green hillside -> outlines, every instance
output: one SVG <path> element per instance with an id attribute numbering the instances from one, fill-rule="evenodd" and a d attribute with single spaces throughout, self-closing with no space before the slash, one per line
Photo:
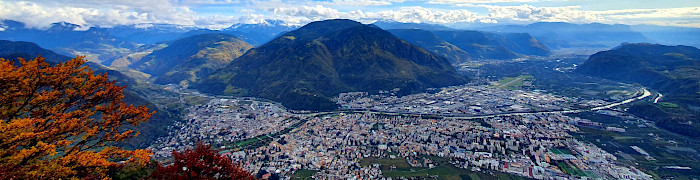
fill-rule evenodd
<path id="1" fill-rule="evenodd" d="M 138 70 L 156 77 L 154 82 L 160 84 L 165 84 L 196 81 L 198 78 L 205 77 L 215 70 L 228 64 L 236 58 L 242 55 L 253 46 L 239 39 L 232 35 L 226 34 L 212 33 L 192 36 L 174 41 L 164 48 L 159 50 L 154 51 L 150 54 L 145 56 L 138 61 L 132 63 L 129 67 Z"/>
<path id="2" fill-rule="evenodd" d="M 466 62 L 470 60 L 471 55 L 463 50 L 452 44 L 439 38 L 430 32 L 428 31 L 417 29 L 393 29 L 388 31 L 400 38 L 405 40 L 411 43 L 419 46 L 438 55 L 446 57 L 452 64 L 457 64 Z"/>
<path id="3" fill-rule="evenodd" d="M 594 54 L 584 63 L 577 68 L 577 72 L 589 75 L 631 83 L 637 83 L 662 93 L 664 97 L 660 99 L 661 103 L 651 104 L 642 104 L 631 108 L 636 114 L 646 118 L 655 120 L 659 126 L 681 134 L 700 138 L 700 49 L 689 46 L 667 46 L 655 44 L 624 44 L 609 51 L 604 51 Z"/>
<path id="4" fill-rule="evenodd" d="M 427 88 L 454 85 L 467 82 L 456 71 L 444 57 L 438 56 L 400 39 L 388 32 L 374 26 L 365 25 L 351 20 L 327 20 L 311 23 L 297 30 L 284 34 L 268 43 L 250 51 L 224 68 L 217 71 L 207 78 L 198 83 L 197 87 L 200 91 L 218 94 L 256 96 L 278 101 L 292 109 L 326 110 L 338 107 L 331 98 L 341 92 L 356 91 L 373 91 L 398 89 L 400 93 L 416 92 Z"/>

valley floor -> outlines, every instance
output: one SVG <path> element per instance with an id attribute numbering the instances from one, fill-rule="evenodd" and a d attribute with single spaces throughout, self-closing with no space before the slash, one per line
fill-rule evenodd
<path id="1" fill-rule="evenodd" d="M 572 98 L 533 91 L 501 89 L 480 85 L 464 85 L 444 88 L 437 92 L 398 97 L 389 94 L 369 96 L 365 93 L 350 93 L 340 96 L 339 103 L 345 107 L 342 111 L 304 114 L 291 114 L 278 104 L 251 98 L 215 98 L 204 104 L 189 107 L 185 122 L 176 124 L 171 134 L 152 147 L 158 157 L 166 158 L 170 151 L 188 148 L 198 141 L 210 143 L 252 172 L 275 174 L 279 176 L 300 177 L 296 173 L 312 174 L 317 178 L 337 179 L 370 178 L 432 177 L 440 179 L 502 177 L 490 175 L 496 173 L 502 173 L 539 179 L 557 176 L 569 178 L 628 178 L 647 179 L 653 177 L 633 166 L 617 164 L 617 157 L 589 142 L 579 140 L 570 133 L 580 133 L 580 127 L 592 127 L 606 130 L 604 124 L 567 114 L 590 111 L 601 113 L 606 109 L 648 97 L 650 92 L 642 88 L 630 93 L 628 99 L 618 101 L 590 100 Z"/>

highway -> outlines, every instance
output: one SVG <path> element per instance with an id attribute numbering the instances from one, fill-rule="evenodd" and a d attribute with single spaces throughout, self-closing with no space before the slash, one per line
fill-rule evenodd
<path id="1" fill-rule="evenodd" d="M 662 94 L 658 93 L 658 95 L 655 99 L 654 102 L 655 104 L 659 102 L 658 101 L 664 96 Z"/>

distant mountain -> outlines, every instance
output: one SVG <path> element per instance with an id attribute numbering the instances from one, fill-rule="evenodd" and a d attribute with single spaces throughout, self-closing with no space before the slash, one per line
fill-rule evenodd
<path id="1" fill-rule="evenodd" d="M 399 29 L 419 29 L 429 31 L 443 30 L 445 31 L 456 30 L 445 26 L 436 24 L 418 23 L 405 23 L 390 21 L 378 21 L 372 24 L 375 25 L 381 28 L 386 30 Z"/>
<path id="2" fill-rule="evenodd" d="M 472 55 L 471 57 L 475 59 L 510 59 L 517 58 L 518 54 L 542 56 L 549 56 L 550 52 L 548 48 L 540 43 L 528 34 L 518 33 L 493 33 L 478 31 L 460 30 L 458 31 L 432 31 L 436 36 L 456 46 Z"/>
<path id="3" fill-rule="evenodd" d="M 471 54 L 473 59 L 513 59 L 517 57 L 517 54 L 501 45 L 497 40 L 493 38 L 492 34 L 476 31 L 435 31 L 434 34 L 448 42 Z"/>
<path id="4" fill-rule="evenodd" d="M 0 57 L 8 60 L 12 60 L 18 63 L 17 58 L 23 58 L 26 60 L 30 60 L 35 58 L 39 55 L 45 58 L 45 61 L 51 64 L 54 64 L 72 59 L 72 58 L 67 56 L 61 55 L 49 50 L 42 48 L 35 43 L 19 41 L 14 41 L 0 40 Z M 110 75 L 110 79 L 119 81 L 123 85 L 128 85 L 135 82 L 130 78 L 117 71 L 108 68 L 99 64 L 91 62 L 87 62 L 86 65 L 91 67 L 95 72 L 100 73 L 107 73 Z"/>
<path id="5" fill-rule="evenodd" d="M 641 33 L 650 39 L 654 42 L 658 42 L 663 44 L 678 45 L 687 45 L 691 46 L 700 47 L 700 28 L 680 27 L 665 26 L 647 25 L 634 25 L 630 27 L 633 30 Z"/>
<path id="6" fill-rule="evenodd" d="M 126 85 L 127 87 L 124 92 L 125 96 L 124 102 L 136 105 L 145 105 L 151 110 L 157 111 L 148 122 L 140 123 L 138 127 L 127 126 L 123 127 L 140 131 L 140 136 L 129 139 L 119 145 L 126 148 L 145 148 L 162 135 L 167 135 L 166 128 L 180 118 L 172 115 L 167 112 L 167 111 L 160 109 L 150 102 L 135 92 L 135 81 L 117 71 L 109 69 L 97 63 L 88 62 L 85 66 L 89 66 L 95 73 L 108 73 L 110 80 L 116 80 L 119 85 Z M 45 61 L 51 64 L 54 64 L 72 59 L 66 56 L 60 55 L 52 51 L 40 47 L 36 44 L 28 42 L 16 42 L 0 40 L 0 58 L 11 60 L 15 60 L 19 57 L 26 59 L 32 59 L 40 55 L 45 58 Z"/>
<path id="7" fill-rule="evenodd" d="M 192 36 L 174 41 L 164 48 L 157 50 L 133 63 L 128 67 L 156 76 L 155 83 L 161 84 L 178 83 L 182 81 L 193 82 L 200 78 L 205 77 L 215 70 L 228 64 L 233 60 L 254 47 L 230 34 L 212 33 Z"/>
<path id="8" fill-rule="evenodd" d="M 510 50 L 516 53 L 524 55 L 547 56 L 551 55 L 550 49 L 541 43 L 534 37 L 527 33 L 497 33 L 496 35 L 502 36 L 502 38 L 496 36 L 495 38 L 505 47 Z"/>
<path id="9" fill-rule="evenodd" d="M 110 64 L 112 60 L 119 56 L 124 52 L 139 46 L 137 44 L 129 41 L 125 41 L 112 36 L 108 32 L 103 29 L 94 27 L 86 28 L 79 25 L 62 22 L 58 23 L 54 23 L 51 27 L 45 30 L 26 28 L 24 24 L 20 22 L 8 20 L 3 20 L 0 25 L 5 31 L 0 31 L 0 39 L 14 41 L 24 41 L 36 43 L 40 46 L 57 52 L 61 54 L 74 56 L 75 55 L 87 55 L 92 61 L 104 64 Z"/>
<path id="10" fill-rule="evenodd" d="M 485 27 L 479 28 L 479 30 L 499 32 L 518 33 L 529 33 L 537 39 L 543 44 L 550 48 L 555 49 L 577 47 L 613 47 L 622 43 L 629 42 L 627 43 L 653 42 L 640 33 L 632 30 L 630 26 L 618 24 L 613 25 L 597 23 L 585 24 L 575 24 L 559 22 L 540 22 L 527 25 L 510 25 Z"/>
<path id="11" fill-rule="evenodd" d="M 655 44 L 624 44 L 611 50 L 597 53 L 593 55 L 584 63 L 577 68 L 577 72 L 598 76 L 604 78 L 639 83 L 657 89 L 663 92 L 674 93 L 695 93 L 700 91 L 700 84 L 696 83 L 687 83 L 687 80 L 694 79 L 700 81 L 700 76 L 694 76 L 696 71 L 700 74 L 700 50 L 694 47 L 686 46 L 667 46 Z"/>
<path id="12" fill-rule="evenodd" d="M 196 88 L 204 92 L 219 94 L 253 96 L 275 100 L 292 109 L 325 110 L 338 108 L 332 98 L 341 92 L 356 91 L 373 91 L 398 89 L 398 93 L 408 93 L 415 92 L 428 88 L 461 84 L 466 82 L 449 63 L 446 58 L 438 56 L 398 38 L 390 33 L 374 26 L 348 20 L 327 20 L 310 23 L 296 30 L 286 33 L 259 47 L 251 50 L 224 68 L 220 69 L 207 78 L 197 83 Z"/>
<path id="13" fill-rule="evenodd" d="M 62 55 L 56 54 L 55 52 L 39 47 L 37 44 L 29 42 L 0 40 L 0 57 L 9 60 L 15 60 L 19 57 L 29 60 L 35 58 L 38 54 L 45 58 L 49 62 L 56 63 L 64 61 L 71 59 L 72 58 Z"/>
<path id="14" fill-rule="evenodd" d="M 192 26 L 187 26 L 168 24 L 137 24 L 133 25 L 122 25 L 109 28 L 103 28 L 112 35 L 119 38 L 130 41 L 145 44 L 151 44 L 159 42 L 175 40 L 176 39 L 182 38 L 185 33 L 192 31 L 199 30 L 199 28 Z"/>
<path id="15" fill-rule="evenodd" d="M 389 32 L 398 37 L 411 43 L 419 46 L 438 55 L 446 57 L 452 64 L 456 64 L 463 63 L 471 59 L 471 55 L 463 50 L 454 45 L 453 45 L 448 42 L 441 39 L 433 34 L 429 31 L 418 29 L 390 29 Z"/>
<path id="16" fill-rule="evenodd" d="M 598 77 L 631 83 L 638 83 L 664 94 L 663 102 L 671 102 L 680 105 L 681 109 L 669 110 L 659 110 L 655 107 L 647 108 L 641 112 L 648 113 L 649 118 L 656 120 L 658 125 L 675 132 L 694 137 L 700 137 L 700 109 L 700 86 L 700 49 L 689 46 L 667 46 L 656 44 L 624 44 L 609 51 L 603 51 L 595 54 L 577 68 L 576 72 Z M 670 114 L 662 118 L 661 114 Z M 675 111 L 677 113 L 669 113 Z"/>
<path id="17" fill-rule="evenodd" d="M 123 70 L 128 69 L 128 66 L 135 62 L 136 62 L 140 61 L 143 57 L 148 55 L 152 53 L 154 51 L 162 49 L 168 46 L 167 42 L 163 42 L 159 43 L 146 45 L 143 45 L 137 48 L 133 49 L 127 53 L 116 59 L 110 64 L 107 66 L 117 69 Z"/>
<path id="18" fill-rule="evenodd" d="M 168 24 L 147 24 L 125 25 L 117 26 L 110 28 L 103 28 L 114 36 L 126 40 L 146 44 L 162 43 L 196 35 L 215 33 L 222 33 L 234 35 L 238 38 L 245 41 L 250 44 L 258 46 L 265 43 L 272 39 L 281 33 L 296 29 L 298 26 L 288 24 L 281 20 L 266 20 L 254 24 L 238 23 L 226 28 L 219 30 L 215 30 L 193 27 L 195 26 L 188 26 Z"/>
<path id="19" fill-rule="evenodd" d="M 266 43 L 282 33 L 294 30 L 300 27 L 295 25 L 290 25 L 285 22 L 281 20 L 274 20 L 268 19 L 256 24 L 237 23 L 227 28 L 220 30 L 223 32 L 234 34 L 244 37 L 251 40 L 246 41 L 256 46 L 258 46 Z"/>

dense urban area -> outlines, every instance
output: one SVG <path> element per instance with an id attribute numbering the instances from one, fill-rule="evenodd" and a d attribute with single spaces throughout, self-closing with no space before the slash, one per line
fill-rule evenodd
<path id="1" fill-rule="evenodd" d="M 207 103 L 188 107 L 185 121 L 176 123 L 167 137 L 159 139 L 152 147 L 157 158 L 166 159 L 173 150 L 180 151 L 190 148 L 200 141 L 212 144 L 224 155 L 241 164 L 246 170 L 267 176 L 294 177 L 303 172 L 322 179 L 402 179 L 404 172 L 439 177 L 430 173 L 432 169 L 444 168 L 448 166 L 468 172 L 499 173 L 538 179 L 553 178 L 590 178 L 649 179 L 653 177 L 631 166 L 617 162 L 616 156 L 591 143 L 578 140 L 570 134 L 579 132 L 580 126 L 591 127 L 614 132 L 625 132 L 624 128 L 609 126 L 583 118 L 568 116 L 567 113 L 588 111 L 628 118 L 625 114 L 605 109 L 649 96 L 649 92 L 645 89 L 627 92 L 625 97 L 616 97 L 617 101 L 594 100 L 568 97 L 535 91 L 498 88 L 498 82 L 491 85 L 466 85 L 441 88 L 432 93 L 423 93 L 399 97 L 388 91 L 371 95 L 366 92 L 341 93 L 337 99 L 342 109 L 334 112 L 296 114 L 289 112 L 279 104 L 252 98 L 213 98 Z M 646 153 L 640 147 L 633 147 L 641 153 Z"/>

